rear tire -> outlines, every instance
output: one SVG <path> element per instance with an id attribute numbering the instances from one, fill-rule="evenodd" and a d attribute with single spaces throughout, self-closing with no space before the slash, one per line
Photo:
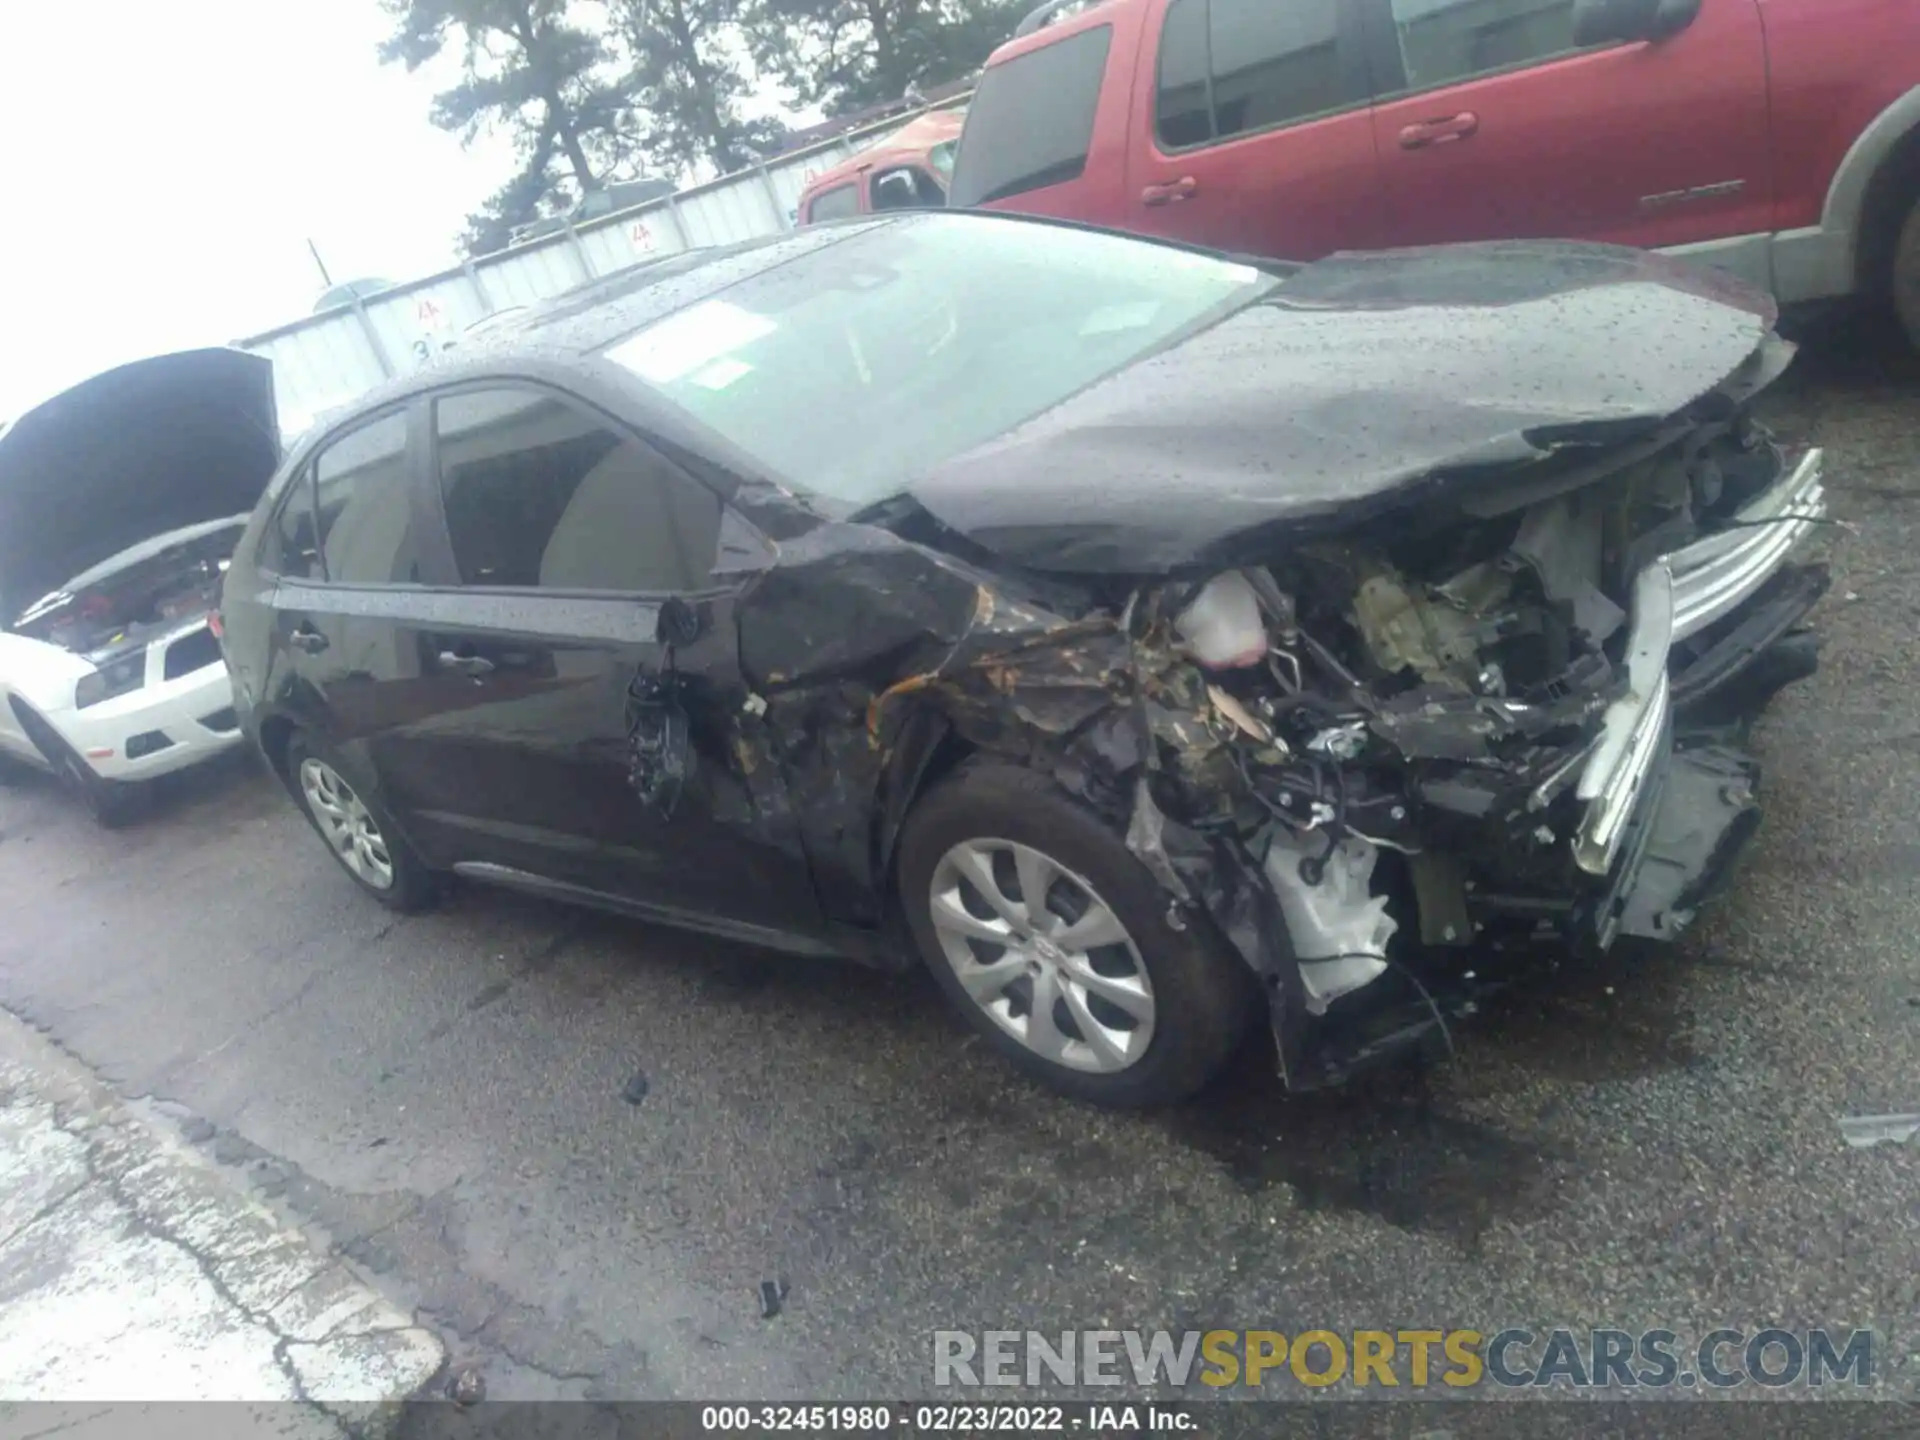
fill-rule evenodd
<path id="1" fill-rule="evenodd" d="M 908 924 L 927 964 L 947 997 L 987 1041 L 1030 1076 L 1070 1097 L 1114 1107 L 1148 1107 L 1183 1100 L 1216 1075 L 1235 1051 L 1259 1005 L 1254 977 L 1202 916 L 1187 911 L 1173 928 L 1167 894 L 1109 826 L 1039 773 L 999 764 L 973 762 L 936 787 L 911 811 L 899 840 L 899 891 Z M 1045 889 L 1041 912 L 1032 914 L 1021 881 Z"/>
<path id="2" fill-rule="evenodd" d="M 336 752 L 306 732 L 297 732 L 288 740 L 285 764 L 296 802 L 335 860 L 360 889 L 386 907 L 403 913 L 418 910 L 430 904 L 438 893 L 438 880 L 406 843 L 382 805 L 371 794 L 372 787 L 361 784 Z"/>
<path id="3" fill-rule="evenodd" d="M 1893 259 L 1891 285 L 1895 311 L 1913 347 L 1920 351 L 1920 197 L 1917 197 L 1908 213 L 1897 240 Z"/>

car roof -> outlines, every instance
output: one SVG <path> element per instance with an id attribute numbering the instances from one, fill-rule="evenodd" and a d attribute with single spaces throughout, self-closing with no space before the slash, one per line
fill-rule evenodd
<path id="1" fill-rule="evenodd" d="M 1080 0 L 1081 9 L 1069 4 L 1035 28 L 1022 33 L 1017 28 L 1015 34 L 992 51 L 982 70 L 994 68 L 1020 56 L 1114 21 L 1117 14 L 1144 6 L 1150 0 Z"/>
<path id="2" fill-rule="evenodd" d="M 515 312 L 500 312 L 419 369 L 381 384 L 309 426 L 293 447 L 305 456 L 319 439 L 376 410 L 397 404 L 423 392 L 477 379 L 578 365 L 621 339 L 755 276 L 881 227 L 952 224 L 1098 229 L 1078 222 L 1018 213 L 935 209 L 892 211 L 826 222 L 726 246 L 698 249 L 631 266 Z M 1149 237 L 1134 238 L 1210 255 L 1204 248 Z M 623 373 L 622 383 L 649 388 Z"/>

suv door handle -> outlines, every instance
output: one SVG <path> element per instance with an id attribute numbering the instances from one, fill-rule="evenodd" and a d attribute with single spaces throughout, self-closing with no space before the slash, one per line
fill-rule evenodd
<path id="1" fill-rule="evenodd" d="M 289 645 L 305 653 L 316 654 L 328 648 L 329 642 L 325 635 L 312 627 L 304 624 L 292 631 L 288 638 Z"/>
<path id="2" fill-rule="evenodd" d="M 477 678 L 492 673 L 496 668 L 493 662 L 481 656 L 469 653 L 464 654 L 450 650 L 442 650 L 437 657 L 440 666 Z"/>
<path id="3" fill-rule="evenodd" d="M 1159 184 L 1150 184 L 1144 187 L 1141 193 L 1142 204 L 1151 207 L 1158 207 L 1189 199 L 1197 193 L 1199 187 L 1193 176 L 1183 176 L 1175 180 Z"/>
<path id="4" fill-rule="evenodd" d="M 1477 132 L 1478 116 L 1475 112 L 1464 111 L 1455 115 L 1407 125 L 1399 133 L 1399 144 L 1402 149 L 1413 150 L 1466 138 Z"/>

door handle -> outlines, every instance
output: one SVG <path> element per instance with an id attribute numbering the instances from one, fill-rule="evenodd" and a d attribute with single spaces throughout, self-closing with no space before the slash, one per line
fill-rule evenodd
<path id="1" fill-rule="evenodd" d="M 474 678 L 478 678 L 493 672 L 496 668 L 493 662 L 481 656 L 469 653 L 464 654 L 450 650 L 444 650 L 438 653 L 438 663 L 443 667 L 454 670 Z"/>
<path id="2" fill-rule="evenodd" d="M 329 642 L 325 635 L 309 626 L 302 625 L 291 633 L 288 638 L 289 645 L 307 654 L 316 654 L 328 648 Z"/>
<path id="3" fill-rule="evenodd" d="M 1400 130 L 1398 139 L 1401 149 L 1412 150 L 1466 138 L 1477 132 L 1478 116 L 1473 112 L 1461 112 L 1455 115 L 1411 124 Z"/>
<path id="4" fill-rule="evenodd" d="M 1142 203 L 1150 207 L 1159 207 L 1189 199 L 1197 193 L 1199 187 L 1193 176 L 1183 176 L 1173 181 L 1145 186 L 1141 193 Z"/>

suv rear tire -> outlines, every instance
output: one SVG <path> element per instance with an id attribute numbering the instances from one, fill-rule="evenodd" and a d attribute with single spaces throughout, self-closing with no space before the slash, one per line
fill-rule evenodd
<path id="1" fill-rule="evenodd" d="M 1916 350 L 1920 350 L 1920 196 L 1916 198 L 1908 213 L 1897 240 L 1893 259 L 1891 283 L 1895 311 L 1911 343 Z"/>
<path id="2" fill-rule="evenodd" d="M 1037 772 L 977 760 L 963 767 L 925 796 L 909 815 L 899 842 L 899 895 L 916 943 L 946 997 L 1000 1053 L 1041 1083 L 1075 1098 L 1114 1107 L 1152 1107 L 1185 1099 L 1223 1069 L 1258 1011 L 1259 989 L 1250 972 L 1202 916 L 1190 914 L 1173 926 L 1166 892 L 1104 822 Z M 1045 902 L 1036 916 L 1024 893 L 1030 885 L 1044 887 Z"/>
<path id="3" fill-rule="evenodd" d="M 299 806 L 337 863 L 364 892 L 394 911 L 411 912 L 429 905 L 438 892 L 437 878 L 414 853 L 368 786 L 349 778 L 354 772 L 335 751 L 306 732 L 296 732 L 288 741 L 284 763 Z"/>

